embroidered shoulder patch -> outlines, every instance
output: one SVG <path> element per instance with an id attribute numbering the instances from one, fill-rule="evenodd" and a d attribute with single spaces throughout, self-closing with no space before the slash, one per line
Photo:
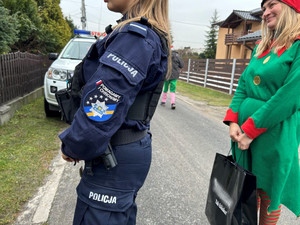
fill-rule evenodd
<path id="1" fill-rule="evenodd" d="M 88 118 L 94 121 L 100 122 L 101 121 L 105 121 L 111 118 L 114 113 L 116 109 L 116 107 L 121 100 L 122 96 L 116 93 L 109 88 L 104 84 L 102 80 L 98 80 L 100 81 L 96 82 L 96 87 L 92 90 L 84 97 L 84 101 L 83 103 L 84 107 L 84 111 Z"/>

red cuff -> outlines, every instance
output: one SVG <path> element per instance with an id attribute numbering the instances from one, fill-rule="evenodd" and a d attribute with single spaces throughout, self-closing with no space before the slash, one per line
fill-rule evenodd
<path id="1" fill-rule="evenodd" d="M 246 135 L 252 139 L 254 139 L 261 134 L 267 131 L 267 128 L 256 128 L 255 126 L 255 122 L 254 124 L 253 118 L 248 118 L 245 123 L 241 126 L 242 130 L 246 133 Z"/>
<path id="2" fill-rule="evenodd" d="M 230 107 L 227 111 L 225 118 L 224 117 L 223 122 L 228 125 L 229 125 L 229 121 L 230 122 L 238 123 L 238 112 L 234 113 Z"/>

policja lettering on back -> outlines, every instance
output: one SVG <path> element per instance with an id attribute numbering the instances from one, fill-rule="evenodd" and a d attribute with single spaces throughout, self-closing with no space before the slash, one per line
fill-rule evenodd
<path id="1" fill-rule="evenodd" d="M 89 199 L 93 199 L 93 200 L 105 203 L 112 204 L 117 204 L 117 197 L 115 196 L 110 196 L 102 194 L 91 192 L 89 194 Z"/>

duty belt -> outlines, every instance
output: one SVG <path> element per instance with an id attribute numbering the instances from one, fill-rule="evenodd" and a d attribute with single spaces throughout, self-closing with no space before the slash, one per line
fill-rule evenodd
<path id="1" fill-rule="evenodd" d="M 122 145 L 131 143 L 139 140 L 146 136 L 148 130 L 138 131 L 131 129 L 121 129 L 123 130 L 118 130 L 112 137 L 110 141 L 110 142 L 112 146 L 118 145 Z"/>
<path id="2" fill-rule="evenodd" d="M 109 145 L 107 150 L 106 150 L 104 154 L 99 157 L 92 160 L 86 161 L 85 162 L 85 169 L 88 175 L 93 176 L 93 166 L 96 166 L 101 163 L 104 163 L 107 169 L 111 169 L 117 165 L 117 161 L 112 150 L 111 145 L 122 145 L 131 143 L 139 140 L 146 136 L 148 130 L 138 131 L 131 129 L 121 129 L 123 130 L 118 130 L 112 137 Z M 80 171 L 80 176 L 82 176 L 83 171 L 82 166 L 79 171 Z"/>

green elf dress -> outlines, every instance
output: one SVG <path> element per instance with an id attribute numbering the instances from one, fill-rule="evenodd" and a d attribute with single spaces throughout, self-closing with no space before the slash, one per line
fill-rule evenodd
<path id="1" fill-rule="evenodd" d="M 288 49 L 284 48 L 276 53 L 272 50 L 268 50 L 259 56 L 255 56 L 255 49 L 253 52 L 252 58 L 248 66 L 240 77 L 237 89 L 224 119 L 224 123 L 228 125 L 231 122 L 238 123 L 245 134 L 253 140 L 248 151 L 238 150 L 237 143 L 233 143 L 235 146 L 232 151 L 235 160 L 241 159 L 237 162 L 246 169 L 251 170 L 257 177 L 257 188 L 263 189 L 271 199 L 268 212 L 277 210 L 280 204 L 283 204 L 291 210 L 296 216 L 300 216 L 300 173 L 299 156 L 298 152 L 300 136 L 300 41 L 298 40 Z"/>

